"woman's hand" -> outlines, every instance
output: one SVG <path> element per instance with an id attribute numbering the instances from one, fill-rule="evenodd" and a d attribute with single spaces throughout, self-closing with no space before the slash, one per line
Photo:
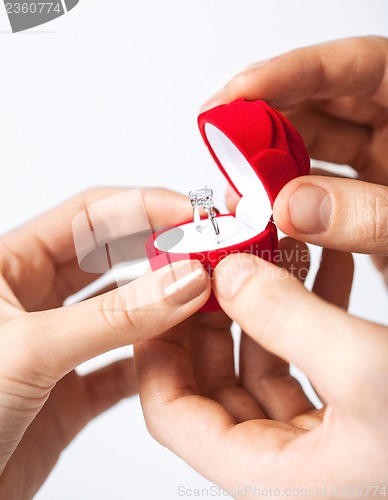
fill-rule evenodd
<path id="1" fill-rule="evenodd" d="M 95 203 L 123 192 L 115 189 L 102 189 L 87 192 L 4 236 L 0 240 L 0 436 L 0 498 L 31 498 L 50 472 L 63 449 L 90 420 L 122 399 L 137 391 L 133 360 L 123 360 L 83 377 L 78 376 L 73 369 L 82 362 L 106 351 L 157 335 L 184 320 L 204 304 L 211 292 L 208 274 L 198 262 L 183 261 L 149 274 L 137 281 L 78 304 L 62 307 L 65 299 L 91 282 L 96 276 L 83 272 L 79 267 L 73 241 L 72 222 L 75 216 Z M 181 220 L 182 214 L 191 215 L 186 197 L 168 191 L 147 189 L 140 193 L 151 225 L 159 226 L 173 224 Z M 120 221 L 124 216 L 121 205 L 112 203 L 107 214 L 103 210 L 101 224 L 108 229 L 113 219 Z M 136 207 L 133 207 L 132 217 L 136 217 Z"/>

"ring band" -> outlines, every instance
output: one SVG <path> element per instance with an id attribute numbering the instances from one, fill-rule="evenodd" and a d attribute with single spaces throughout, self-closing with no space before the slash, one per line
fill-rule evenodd
<path id="1" fill-rule="evenodd" d="M 213 190 L 206 187 L 195 191 L 190 191 L 189 194 L 190 199 L 193 209 L 193 220 L 197 231 L 202 233 L 202 225 L 200 215 L 200 207 L 203 207 L 208 216 L 208 218 L 211 222 L 215 233 L 217 245 L 220 243 L 220 232 L 218 224 L 216 218 L 216 213 L 214 209 L 213 200 Z"/>

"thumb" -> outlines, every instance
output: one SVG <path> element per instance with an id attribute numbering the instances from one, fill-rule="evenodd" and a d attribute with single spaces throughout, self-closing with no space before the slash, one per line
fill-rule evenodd
<path id="1" fill-rule="evenodd" d="M 210 281 L 207 273 L 199 261 L 181 261 L 149 274 L 129 284 L 86 301 L 69 306 L 47 311 L 20 315 L 3 325 L 0 338 L 3 349 L 1 376 L 7 366 L 13 378 L 28 378 L 29 383 L 41 387 L 50 386 L 79 364 L 91 358 L 110 350 L 158 335 L 184 320 L 198 310 L 206 301 L 210 293 Z M 15 374 L 20 366 L 24 375 Z"/>
<path id="2" fill-rule="evenodd" d="M 242 330 L 268 351 L 297 366 L 304 371 L 326 401 L 341 407 L 358 404 L 364 406 L 370 398 L 371 388 L 365 381 L 365 371 L 360 360 L 364 362 L 369 355 L 373 355 L 374 364 L 383 370 L 386 363 L 385 355 L 375 356 L 376 352 L 386 352 L 378 346 L 386 342 L 385 329 L 350 316 L 339 308 L 327 303 L 312 293 L 307 291 L 300 282 L 285 270 L 249 254 L 227 256 L 216 268 L 213 274 L 215 293 L 220 305 L 229 317 L 238 323 Z M 358 388 L 356 396 L 354 387 Z"/>
<path id="3" fill-rule="evenodd" d="M 305 176 L 292 180 L 281 190 L 274 204 L 274 218 L 277 225 L 283 232 L 297 239 L 329 248 L 351 252 L 388 255 L 388 187 L 355 180 L 317 176 Z"/>

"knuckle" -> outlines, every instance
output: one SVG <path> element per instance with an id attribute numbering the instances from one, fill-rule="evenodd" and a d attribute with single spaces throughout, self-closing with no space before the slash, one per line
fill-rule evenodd
<path id="1" fill-rule="evenodd" d="M 135 291 L 132 286 L 125 286 L 125 298 L 123 290 L 120 287 L 116 290 L 107 294 L 103 298 L 101 308 L 101 313 L 108 327 L 108 329 L 116 333 L 119 337 L 124 336 L 128 339 L 128 333 L 131 333 L 131 341 L 135 341 L 141 337 L 141 333 L 147 327 L 146 314 L 145 310 L 137 305 L 137 299 Z"/>
<path id="2" fill-rule="evenodd" d="M 159 431 L 158 426 L 153 419 L 146 418 L 146 416 L 145 415 L 145 420 L 147 429 L 151 437 L 156 441 L 160 443 L 162 438 L 162 433 Z"/>
<path id="3" fill-rule="evenodd" d="M 105 186 L 95 186 L 93 187 L 89 187 L 83 190 L 74 196 L 73 199 L 79 203 L 81 209 L 87 207 L 100 200 L 111 196 L 119 193 L 125 190 L 125 188 L 120 188 Z"/>
<path id="4" fill-rule="evenodd" d="M 30 315 L 24 314 L 10 320 L 1 330 L 1 338 L 2 364 L 0 370 L 0 388 L 3 402 L 7 400 L 7 407 L 14 409 L 38 409 L 43 405 L 54 386 L 58 378 L 50 362 L 51 356 L 45 356 L 44 345 L 39 325 L 30 320 Z"/>
<path id="5" fill-rule="evenodd" d="M 11 376 L 7 376 L 7 374 L 1 374 L 1 390 L 0 388 L 2 402 L 1 406 L 10 410 L 16 411 L 20 410 L 27 411 L 31 411 L 35 412 L 41 409 L 44 404 L 47 400 L 54 385 L 53 383 L 46 387 L 40 379 L 42 377 L 34 377 L 35 373 L 29 371 L 26 375 L 12 374 Z"/>
<path id="6" fill-rule="evenodd" d="M 156 441 L 161 444 L 166 445 L 165 434 L 163 431 L 163 427 L 161 416 L 152 412 L 152 411 L 148 410 L 143 412 L 144 419 L 145 421 L 146 427 L 151 437 Z"/>
<path id="7" fill-rule="evenodd" d="M 282 268 L 271 266 L 265 266 L 265 268 L 253 274 L 246 284 L 244 295 L 248 299 L 243 301 L 239 306 L 242 309 L 241 314 L 241 318 L 255 318 L 255 321 L 249 325 L 253 334 L 259 335 L 259 340 L 264 346 L 274 342 L 274 338 L 273 334 L 274 330 L 280 333 L 287 329 L 287 325 L 292 324 L 292 318 L 293 314 L 298 314 L 297 299 L 290 301 L 290 297 L 299 297 L 299 293 L 290 294 L 292 287 L 297 293 L 302 286 L 298 280 L 290 275 L 288 271 Z M 283 303 L 295 303 L 295 307 L 289 307 L 289 313 L 285 319 Z M 257 321 L 260 321 L 260 328 L 257 328 Z M 256 301 L 249 299 L 254 296 Z M 258 310 L 258 303 L 260 306 Z"/>
<path id="8" fill-rule="evenodd" d="M 361 228 L 361 237 L 370 243 L 372 251 L 380 249 L 382 243 L 388 242 L 388 189 L 384 187 L 376 187 L 372 192 L 367 189 L 365 194 L 364 203 L 358 207 L 359 217 Z"/>
<path id="9" fill-rule="evenodd" d="M 244 71 L 232 77 L 232 78 L 227 85 L 226 88 L 229 98 L 233 100 L 233 99 L 244 96 L 248 92 L 252 86 L 252 73 L 248 71 Z"/>

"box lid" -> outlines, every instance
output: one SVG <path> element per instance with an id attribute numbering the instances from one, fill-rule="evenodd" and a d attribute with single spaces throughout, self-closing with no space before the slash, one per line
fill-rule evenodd
<path id="1" fill-rule="evenodd" d="M 257 198 L 264 189 L 272 208 L 277 195 L 284 185 L 297 176 L 310 174 L 310 159 L 306 148 L 301 137 L 289 120 L 278 111 L 272 108 L 262 100 L 251 102 L 240 99 L 229 104 L 218 106 L 199 115 L 198 120 L 199 128 L 204 141 L 218 166 L 235 190 L 243 197 Z"/>

